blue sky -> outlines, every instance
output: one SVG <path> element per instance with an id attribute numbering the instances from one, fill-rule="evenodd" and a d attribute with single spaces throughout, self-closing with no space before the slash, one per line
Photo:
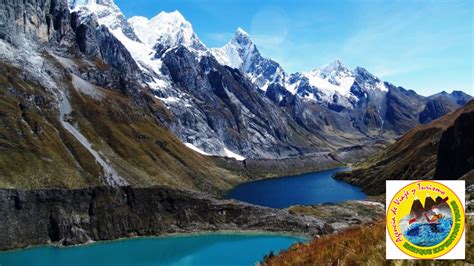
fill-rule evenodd
<path id="1" fill-rule="evenodd" d="M 474 40 L 473 33 L 474 22 L 473 13 L 473 1 L 429 1 L 379 1 L 375 0 L 345 1 L 322 0 L 318 1 L 248 0 L 234 1 L 226 0 L 115 0 L 127 17 L 139 15 L 151 18 L 161 11 L 170 11 L 179 10 L 187 20 L 191 22 L 197 35 L 209 47 L 223 46 L 232 37 L 237 27 L 241 27 L 249 33 L 263 55 L 279 62 L 287 72 L 308 71 L 337 59 L 341 59 L 349 68 L 361 66 L 383 79 L 408 89 L 413 89 L 423 95 L 428 95 L 444 90 L 460 89 L 474 96 L 473 69 Z"/>

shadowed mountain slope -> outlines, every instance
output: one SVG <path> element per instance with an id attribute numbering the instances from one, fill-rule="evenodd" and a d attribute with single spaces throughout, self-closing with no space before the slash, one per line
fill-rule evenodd
<path id="1" fill-rule="evenodd" d="M 385 192 L 385 180 L 426 179 L 438 178 L 445 179 L 469 178 L 472 174 L 474 153 L 473 145 L 474 101 L 471 100 L 463 107 L 426 125 L 415 127 L 387 148 L 364 161 L 355 165 L 354 170 L 349 173 L 340 173 L 336 177 L 360 186 L 369 194 L 380 194 Z"/>

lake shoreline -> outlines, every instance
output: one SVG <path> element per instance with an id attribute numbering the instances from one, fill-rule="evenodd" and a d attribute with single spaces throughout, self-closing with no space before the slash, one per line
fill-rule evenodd
<path id="1" fill-rule="evenodd" d="M 279 233 L 303 236 L 312 236 L 330 233 L 334 230 L 325 224 L 323 219 L 293 215 L 284 210 L 267 208 L 230 200 L 219 199 L 204 193 L 157 186 L 144 188 L 122 187 L 99 187 L 73 190 L 57 189 L 35 190 L 22 190 L 6 189 L 0 190 L 0 216 L 4 218 L 4 222 L 0 224 L 0 234 L 2 238 L 0 250 L 7 250 L 49 244 L 58 244 L 66 246 L 87 243 L 91 241 L 110 240 L 142 236 L 158 236 L 178 234 L 226 231 L 230 232 L 247 231 Z"/>
<path id="2" fill-rule="evenodd" d="M 243 176 L 246 180 L 238 183 L 226 190 L 216 192 L 217 195 L 224 196 L 232 189 L 242 184 L 254 181 L 284 177 L 285 176 L 294 176 L 323 171 L 338 168 L 350 166 L 354 163 L 364 158 L 381 150 L 381 147 L 371 145 L 366 147 L 357 145 L 355 146 L 341 148 L 335 151 L 329 152 L 322 152 L 292 157 L 276 159 L 247 159 L 240 161 L 230 158 L 215 156 L 209 156 L 218 166 Z"/>
<path id="3" fill-rule="evenodd" d="M 303 174 L 254 180 L 240 184 L 227 192 L 225 198 L 238 200 L 252 204 L 274 208 L 286 208 L 295 205 L 309 205 L 329 203 L 336 203 L 348 200 L 363 200 L 367 199 L 367 195 L 358 187 L 343 181 L 335 179 L 334 175 L 342 171 L 346 171 L 351 168 L 345 166 Z"/>
<path id="4" fill-rule="evenodd" d="M 165 187 L 139 188 L 125 187 L 113 188 L 108 186 L 73 190 L 55 189 L 41 190 L 0 190 L 0 216 L 6 219 L 0 225 L 0 234 L 3 238 L 0 244 L 1 251 L 44 245 L 57 245 L 68 246 L 98 241 L 133 238 L 147 236 L 158 237 L 175 235 L 200 234 L 220 232 L 224 234 L 231 232 L 274 234 L 309 237 L 333 233 L 342 228 L 365 222 L 355 215 L 348 220 L 346 216 L 328 218 L 291 213 L 286 209 L 276 209 L 257 206 L 236 201 L 217 198 L 208 194 Z M 347 209 L 342 203 L 334 206 L 342 206 Z M 323 207 L 329 210 L 331 206 Z"/>
<path id="5" fill-rule="evenodd" d="M 249 184 L 261 181 L 267 181 L 282 178 L 288 178 L 297 177 L 309 174 L 314 174 L 326 171 L 338 169 L 341 169 L 341 172 L 343 172 L 347 169 L 351 169 L 349 164 L 341 164 L 343 163 L 333 166 L 327 166 L 327 168 L 321 168 L 317 170 L 306 172 L 298 172 L 294 174 L 288 175 L 272 176 L 268 177 L 264 177 L 256 179 L 253 179 L 246 182 L 241 183 L 226 191 L 225 194 L 226 196 L 228 192 L 229 192 L 237 187 L 242 185 L 245 184 Z M 339 171 L 335 173 L 339 173 Z"/>

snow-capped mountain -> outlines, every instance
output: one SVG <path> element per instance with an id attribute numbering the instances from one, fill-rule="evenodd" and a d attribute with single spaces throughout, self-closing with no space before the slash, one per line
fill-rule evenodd
<path id="1" fill-rule="evenodd" d="M 348 69 L 340 60 L 336 60 L 332 63 L 316 69 L 307 73 L 301 73 L 292 74 L 288 80 L 286 88 L 292 93 L 304 98 L 316 101 L 323 104 L 334 107 L 338 109 L 343 108 L 354 108 L 359 101 L 372 95 L 382 95 L 388 91 L 383 82 L 363 68 L 357 68 L 353 70 Z"/>
<path id="2" fill-rule="evenodd" d="M 353 108 L 360 99 L 360 97 L 366 97 L 370 93 L 382 94 L 388 91 L 383 82 L 373 75 L 358 68 L 350 70 L 339 60 L 306 73 L 296 73 L 288 75 L 278 63 L 261 55 L 256 45 L 251 39 L 248 33 L 239 28 L 230 42 L 220 48 L 212 48 L 211 52 L 220 63 L 227 66 L 238 69 L 247 74 L 250 80 L 262 91 L 267 91 L 268 86 L 277 84 L 286 91 L 280 89 L 279 93 L 274 98 L 281 102 L 288 94 L 296 95 L 305 99 L 315 101 L 336 109 L 347 108 Z M 357 84 L 356 88 L 352 87 Z"/>
<path id="3" fill-rule="evenodd" d="M 248 75 L 251 81 L 260 89 L 264 91 L 267 89 L 270 84 L 275 83 L 283 84 L 286 76 L 285 72 L 279 64 L 271 59 L 265 58 L 261 55 L 255 44 L 247 33 L 243 29 L 238 28 L 232 40 L 221 48 L 212 48 L 211 52 L 221 65 L 222 64 L 240 70 Z"/>
<path id="4" fill-rule="evenodd" d="M 144 17 L 136 16 L 129 19 L 128 21 L 141 41 L 149 46 L 154 48 L 156 52 L 155 58 L 159 58 L 167 49 L 181 45 L 182 45 L 200 54 L 205 53 L 207 49 L 194 32 L 191 24 L 186 20 L 178 10 L 173 12 L 162 12 L 150 19 Z"/>
<path id="5" fill-rule="evenodd" d="M 154 48 L 154 44 L 149 44 L 138 37 L 135 30 L 125 18 L 119 7 L 115 4 L 113 0 L 69 0 L 69 7 L 72 12 L 78 12 L 80 20 L 84 20 L 90 16 L 96 16 L 99 24 L 106 26 L 109 30 L 127 49 L 143 72 L 146 78 L 142 83 L 149 85 L 152 89 L 157 90 L 164 89 L 170 86 L 167 78 L 161 74 L 161 62 L 156 55 L 157 53 Z"/>
<path id="6" fill-rule="evenodd" d="M 191 24 L 177 11 L 168 13 L 162 12 L 151 19 L 140 17 L 131 18 L 123 24 L 131 29 L 137 40 L 126 35 L 121 27 L 117 27 L 107 22 L 114 21 L 115 17 L 124 16 L 119 12 L 107 12 L 108 16 L 103 16 L 99 23 L 103 23 L 128 50 L 141 69 L 146 78 L 139 81 L 151 88 L 155 98 L 159 99 L 169 110 L 165 117 L 160 118 L 186 145 L 205 155 L 218 155 L 242 159 L 242 151 L 235 147 L 237 143 L 229 137 L 226 141 L 228 132 L 225 126 L 217 128 L 209 122 L 224 124 L 235 119 L 228 117 L 230 112 L 227 107 L 221 108 L 218 113 L 209 108 L 220 104 L 219 96 L 215 95 L 214 84 L 211 84 L 208 76 L 216 68 L 200 65 L 201 59 L 211 55 L 194 32 Z M 72 10 L 81 11 L 80 17 L 86 17 L 91 15 L 100 16 L 95 12 L 100 12 L 105 6 L 97 9 L 97 3 L 76 3 Z M 236 124 L 226 126 L 232 128 Z M 183 68 L 189 69 L 188 74 Z"/>
<path id="7" fill-rule="evenodd" d="M 126 20 L 122 12 L 113 0 L 69 0 L 69 8 L 73 11 L 81 12 L 80 17 L 85 17 L 89 15 L 96 15 L 99 23 L 106 26 L 127 48 L 137 62 L 150 76 L 155 77 L 152 88 L 162 88 L 166 85 L 164 79 L 160 74 L 161 62 L 160 57 L 167 49 L 182 45 L 187 47 L 198 53 L 205 53 L 206 48 L 193 31 L 192 26 L 178 11 L 170 12 L 162 12 L 151 19 L 143 17 L 136 16 Z M 156 78 L 157 75 L 161 77 Z"/>
<path id="8" fill-rule="evenodd" d="M 278 63 L 268 58 L 263 57 L 248 33 L 239 27 L 233 38 L 223 47 L 209 49 L 200 41 L 191 24 L 177 11 L 168 13 L 162 12 L 150 19 L 143 17 L 132 17 L 127 21 L 112 0 L 78 1 L 70 0 L 70 9 L 78 11 L 80 17 L 94 16 L 126 47 L 145 77 L 137 81 L 151 88 L 154 97 L 163 103 L 168 112 L 157 113 L 158 119 L 170 129 L 187 146 L 204 154 L 227 156 L 241 159 L 245 157 L 279 158 L 352 146 L 382 138 L 391 139 L 418 124 L 418 116 L 427 100 L 412 91 L 384 82 L 363 68 L 349 69 L 339 60 L 308 72 L 288 75 Z"/>
<path id="9" fill-rule="evenodd" d="M 141 42 L 140 41 L 126 20 L 123 14 L 119 8 L 114 2 L 113 0 L 68 0 L 68 4 L 71 11 L 81 11 L 87 13 L 95 14 L 98 18 L 98 22 L 106 26 L 111 30 L 120 30 L 126 36 L 132 40 L 137 42 Z"/>

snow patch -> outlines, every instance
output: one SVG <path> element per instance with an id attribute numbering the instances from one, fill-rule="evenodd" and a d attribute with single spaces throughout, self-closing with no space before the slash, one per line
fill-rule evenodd
<path id="1" fill-rule="evenodd" d="M 233 158 L 239 161 L 242 161 L 246 159 L 246 158 L 236 153 L 235 153 L 228 149 L 224 147 L 225 156 L 231 158 Z"/>
<path id="2" fill-rule="evenodd" d="M 354 74 L 348 69 L 338 60 L 319 69 L 316 69 L 308 73 L 302 74 L 309 79 L 309 84 L 317 88 L 325 95 L 329 97 L 337 93 L 343 96 L 347 96 L 350 92 L 350 89 L 354 82 L 355 78 Z"/>
<path id="3" fill-rule="evenodd" d="M 384 92 L 388 92 L 388 88 L 386 87 L 384 82 L 378 82 L 375 87 L 378 90 Z"/>
<path id="4" fill-rule="evenodd" d="M 110 29 L 116 29 L 121 27 L 124 21 L 124 17 L 119 7 L 115 4 L 113 0 L 69 0 L 68 5 L 71 12 L 82 12 L 85 14 L 96 14 L 99 24 L 105 25 Z"/>
<path id="5" fill-rule="evenodd" d="M 185 145 L 186 146 L 191 149 L 203 155 L 207 156 L 211 156 L 211 154 L 205 152 L 194 145 L 190 143 L 184 143 Z"/>
<path id="6" fill-rule="evenodd" d="M 162 60 L 154 58 L 155 51 L 150 47 L 143 43 L 132 40 L 125 35 L 122 30 L 118 29 L 114 29 L 116 30 L 111 30 L 112 34 L 123 44 L 130 53 L 142 71 L 151 75 L 151 80 L 147 82 L 151 89 L 156 90 L 163 90 L 171 86 L 170 81 L 162 74 L 161 70 L 162 64 Z"/>

